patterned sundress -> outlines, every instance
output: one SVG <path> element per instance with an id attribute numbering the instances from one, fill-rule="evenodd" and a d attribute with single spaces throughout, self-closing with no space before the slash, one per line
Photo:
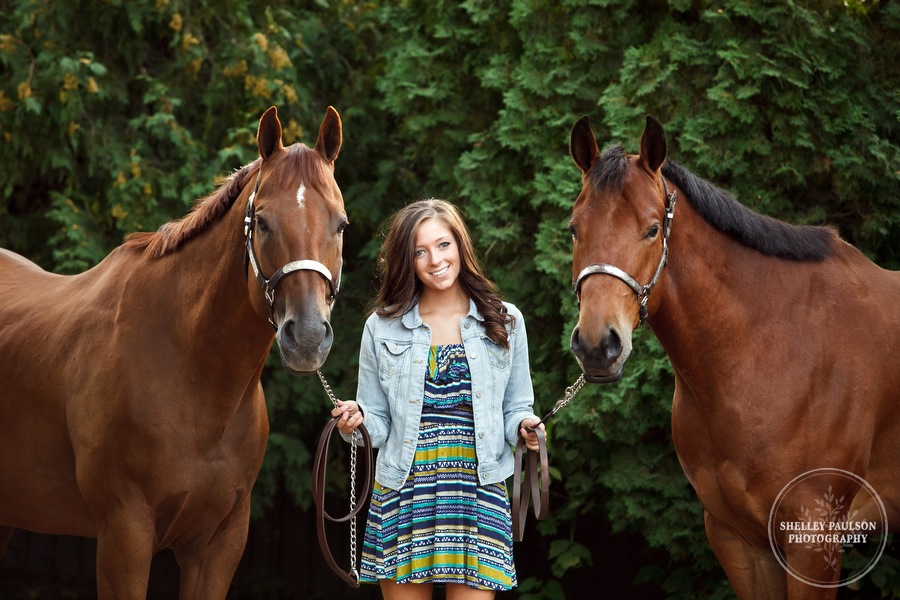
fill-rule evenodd
<path id="1" fill-rule="evenodd" d="M 462 343 L 431 347 L 424 389 L 424 404 L 414 461 L 410 475 L 400 490 L 385 489 L 376 482 L 370 506 L 360 566 L 361 580 L 368 583 L 388 578 L 401 583 L 458 583 L 481 589 L 508 590 L 517 585 L 513 559 L 510 508 L 505 482 L 483 486 L 478 484 L 470 374 Z"/>

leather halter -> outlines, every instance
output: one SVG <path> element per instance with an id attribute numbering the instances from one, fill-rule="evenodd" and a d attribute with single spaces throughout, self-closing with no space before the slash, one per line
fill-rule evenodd
<path id="1" fill-rule="evenodd" d="M 268 321 L 277 332 L 278 327 L 275 321 L 274 308 L 276 287 L 283 277 L 294 272 L 303 271 L 313 271 L 321 275 L 329 285 L 330 297 L 330 309 L 333 309 L 340 288 L 341 276 L 340 271 L 335 284 L 331 271 L 323 264 L 317 261 L 308 259 L 296 260 L 288 263 L 273 273 L 271 277 L 267 278 L 262 274 L 253 245 L 253 234 L 256 224 L 256 217 L 254 200 L 259 188 L 261 170 L 261 166 L 257 176 L 254 189 L 249 198 L 246 206 L 244 224 L 245 246 L 245 268 L 249 262 L 262 289 L 269 308 L 269 314 Z"/>
<path id="2" fill-rule="evenodd" d="M 658 281 L 667 262 L 668 250 L 668 239 L 673 221 L 676 202 L 677 190 L 673 190 L 670 194 L 664 177 L 662 180 L 665 192 L 666 200 L 665 212 L 663 222 L 663 247 L 661 257 L 651 281 L 647 284 L 642 286 L 633 277 L 623 270 L 613 265 L 605 263 L 595 263 L 584 268 L 573 283 L 574 290 L 579 308 L 580 308 L 580 290 L 584 280 L 590 275 L 599 274 L 610 275 L 622 281 L 635 293 L 639 304 L 640 312 L 638 327 L 645 321 L 648 315 L 647 305 L 650 293 Z"/>

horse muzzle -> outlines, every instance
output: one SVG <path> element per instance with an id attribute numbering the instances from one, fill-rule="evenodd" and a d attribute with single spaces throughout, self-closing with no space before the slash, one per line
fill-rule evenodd
<path id="1" fill-rule="evenodd" d="M 576 326 L 572 333 L 570 342 L 572 350 L 587 381 L 593 383 L 614 383 L 621 379 L 626 363 L 631 351 L 631 335 L 622 336 L 615 327 L 610 327 L 600 336 L 596 339 L 585 339 L 581 332 L 580 326 Z"/>
<path id="2" fill-rule="evenodd" d="M 302 322 L 290 317 L 284 319 L 278 328 L 276 338 L 279 348 L 282 364 L 288 371 L 297 374 L 304 374 L 314 372 L 323 366 L 329 354 L 334 338 L 333 331 L 329 321 L 325 319 L 318 320 L 311 317 Z"/>

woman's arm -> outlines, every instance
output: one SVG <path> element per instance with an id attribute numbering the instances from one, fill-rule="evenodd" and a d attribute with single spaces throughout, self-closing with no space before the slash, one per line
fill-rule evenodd
<path id="1" fill-rule="evenodd" d="M 391 421 L 389 405 L 380 381 L 379 374 L 378 354 L 373 330 L 375 321 L 378 317 L 374 314 L 367 320 L 364 330 L 361 343 L 359 361 L 358 384 L 356 396 L 356 404 L 363 418 L 373 446 L 377 448 L 382 446 L 386 441 Z"/>
<path id="2" fill-rule="evenodd" d="M 504 421 L 504 432 L 507 442 L 514 447 L 518 439 L 523 421 L 530 419 L 537 422 L 538 418 L 533 412 L 534 394 L 530 371 L 527 336 L 524 319 L 520 312 L 512 307 L 510 311 L 516 319 L 510 337 L 511 371 L 503 401 Z"/>

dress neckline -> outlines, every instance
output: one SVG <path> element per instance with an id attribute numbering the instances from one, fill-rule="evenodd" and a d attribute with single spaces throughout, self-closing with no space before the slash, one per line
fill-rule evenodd
<path id="1" fill-rule="evenodd" d="M 464 356 L 465 350 L 463 343 L 445 344 L 431 345 L 428 355 L 428 367 L 427 371 L 429 376 L 432 381 L 438 381 L 444 378 L 451 368 L 453 356 Z"/>

